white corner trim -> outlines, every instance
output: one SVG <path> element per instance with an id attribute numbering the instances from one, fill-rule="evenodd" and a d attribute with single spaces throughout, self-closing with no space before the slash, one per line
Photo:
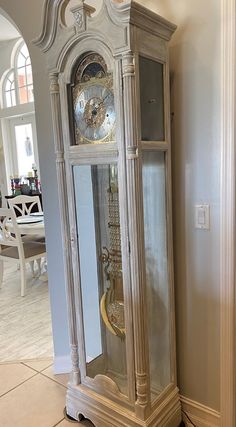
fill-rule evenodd
<path id="1" fill-rule="evenodd" d="M 58 374 L 69 373 L 72 371 L 71 357 L 69 354 L 65 356 L 56 356 L 54 357 L 54 361 L 53 368 L 54 374 Z"/>
<path id="2" fill-rule="evenodd" d="M 235 148 L 235 81 L 236 77 L 235 54 L 235 50 L 236 46 L 235 41 L 235 0 L 221 0 L 221 107 L 221 203 L 220 246 L 221 250 L 220 261 L 220 286 L 221 292 L 220 301 L 221 319 L 220 342 L 220 390 L 221 396 L 220 400 L 221 424 L 222 427 L 231 427 L 235 426 L 234 414 L 235 410 L 234 381 L 235 372 L 234 365 L 234 341 L 235 283 L 234 270 L 235 260 L 234 238 L 235 232 Z"/>
<path id="3" fill-rule="evenodd" d="M 183 419 L 187 427 L 192 427 L 194 424 L 198 427 L 220 427 L 220 414 L 216 411 L 199 403 L 184 397 L 185 396 L 180 396 L 180 399 L 183 412 Z M 193 423 L 191 425 L 190 419 Z M 188 415 L 186 417 L 184 413 Z"/>

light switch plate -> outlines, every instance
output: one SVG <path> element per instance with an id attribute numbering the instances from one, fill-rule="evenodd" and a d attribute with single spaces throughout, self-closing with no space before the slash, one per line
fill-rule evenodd
<path id="1" fill-rule="evenodd" d="M 207 204 L 202 204 L 200 205 L 195 205 L 195 228 L 200 229 L 210 230 L 210 206 Z"/>

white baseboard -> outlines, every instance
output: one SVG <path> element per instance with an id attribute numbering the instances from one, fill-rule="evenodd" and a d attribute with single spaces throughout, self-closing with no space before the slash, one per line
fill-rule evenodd
<path id="1" fill-rule="evenodd" d="M 55 374 L 57 374 L 70 373 L 72 369 L 71 360 L 70 354 L 66 356 L 54 356 L 54 360 L 53 369 Z"/>
<path id="2" fill-rule="evenodd" d="M 186 427 L 190 427 L 194 426 L 199 427 L 220 427 L 220 413 L 214 410 L 199 403 L 184 397 L 185 396 L 180 396 L 180 399 L 183 412 L 183 419 L 186 425 Z M 191 424 L 190 419 L 192 422 Z"/>

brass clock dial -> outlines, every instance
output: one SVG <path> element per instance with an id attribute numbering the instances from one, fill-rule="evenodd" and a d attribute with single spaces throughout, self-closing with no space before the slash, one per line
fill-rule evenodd
<path id="1" fill-rule="evenodd" d="M 114 96 L 113 92 L 110 87 L 106 86 L 102 81 L 107 79 L 91 79 L 88 84 L 81 88 L 76 99 L 74 111 L 77 130 L 78 143 L 94 143 L 105 142 L 113 132 L 115 121 Z"/>

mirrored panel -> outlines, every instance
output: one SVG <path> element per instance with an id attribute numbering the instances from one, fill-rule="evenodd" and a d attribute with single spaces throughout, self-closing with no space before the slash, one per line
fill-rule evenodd
<path id="1" fill-rule="evenodd" d="M 141 119 L 141 137 L 142 141 L 165 141 L 164 120 L 164 98 L 163 75 L 163 64 L 157 62 L 141 56 L 139 58 L 140 93 Z"/>
<path id="2" fill-rule="evenodd" d="M 170 312 L 169 308 L 170 300 L 168 278 L 167 239 L 166 185 L 165 162 L 165 153 L 157 151 L 147 151 L 143 153 L 143 189 L 144 211 L 145 250 L 146 272 L 147 300 L 148 328 L 150 361 L 151 395 L 153 400 L 157 397 L 170 382 L 171 378 L 170 365 L 170 320 L 169 316 Z"/>
<path id="3" fill-rule="evenodd" d="M 117 167 L 114 163 L 105 165 L 82 165 L 73 167 L 74 177 L 75 195 L 80 261 L 80 274 L 82 293 L 82 301 L 86 356 L 87 376 L 93 378 L 99 374 L 106 375 L 115 382 L 123 394 L 127 394 L 127 377 L 126 358 L 124 302 L 120 228 L 118 183 L 117 174 Z"/>
<path id="4" fill-rule="evenodd" d="M 76 71 L 72 88 L 73 110 L 73 124 L 75 132 L 75 144 L 81 145 L 88 144 L 94 144 L 114 142 L 115 138 L 115 111 L 113 85 L 113 78 L 112 73 L 108 72 L 106 63 L 101 56 L 95 53 L 88 53 L 80 61 Z"/>

